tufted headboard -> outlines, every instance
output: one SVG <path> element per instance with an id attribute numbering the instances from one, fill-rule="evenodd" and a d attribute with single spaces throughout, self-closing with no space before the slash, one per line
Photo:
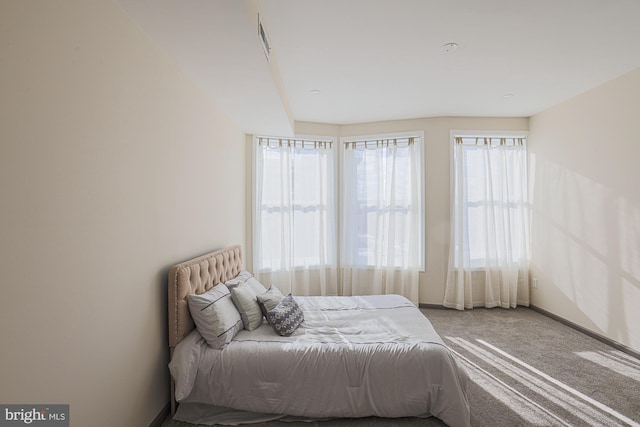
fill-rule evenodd
<path id="1" fill-rule="evenodd" d="M 187 299 L 188 294 L 202 294 L 216 285 L 235 277 L 242 269 L 241 245 L 233 245 L 178 264 L 170 268 L 168 275 L 169 344 L 171 351 L 187 335 L 194 329 L 194 324 L 189 311 Z"/>

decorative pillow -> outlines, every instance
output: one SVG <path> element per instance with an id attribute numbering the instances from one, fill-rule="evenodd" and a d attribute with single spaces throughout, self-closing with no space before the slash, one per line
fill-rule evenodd
<path id="1" fill-rule="evenodd" d="M 249 278 L 253 277 L 251 273 L 245 270 L 241 270 L 236 277 L 225 282 L 225 285 L 230 289 L 238 284 L 246 282 Z"/>
<path id="2" fill-rule="evenodd" d="M 290 336 L 304 320 L 303 312 L 293 298 L 291 294 L 289 294 L 272 310 L 268 311 L 267 318 L 273 327 L 276 333 L 282 336 Z"/>
<path id="3" fill-rule="evenodd" d="M 267 292 L 266 288 L 253 277 L 251 277 L 246 282 L 238 284 L 231 289 L 231 297 L 243 321 L 244 328 L 250 331 L 259 327 L 262 322 L 263 315 L 257 301 L 257 295 Z"/>
<path id="4" fill-rule="evenodd" d="M 247 285 L 251 287 L 258 295 L 267 291 L 266 287 L 261 283 L 254 277 L 250 277 L 245 283 Z"/>
<path id="5" fill-rule="evenodd" d="M 215 349 L 223 349 L 243 327 L 243 323 L 239 313 L 231 299 L 230 290 L 223 284 L 218 284 L 205 293 L 197 295 L 193 294 L 188 296 L 188 305 L 192 317 L 200 334 L 204 337 L 208 344 Z"/>
<path id="6" fill-rule="evenodd" d="M 269 323 L 270 323 L 267 313 L 275 308 L 282 300 L 284 296 L 278 288 L 272 285 L 267 292 L 257 295 L 258 304 L 262 313 Z"/>

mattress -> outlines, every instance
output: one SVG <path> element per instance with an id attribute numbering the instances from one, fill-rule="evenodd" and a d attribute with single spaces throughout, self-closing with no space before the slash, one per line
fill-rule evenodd
<path id="1" fill-rule="evenodd" d="M 290 337 L 280 337 L 266 322 L 253 331 L 242 330 L 223 350 L 211 349 L 195 330 L 177 346 L 170 364 L 170 370 L 176 383 L 176 399 L 185 405 L 200 408 L 204 405 L 265 415 L 324 418 L 333 417 L 417 417 L 436 416 L 450 426 L 469 426 L 469 407 L 466 391 L 469 377 L 464 369 L 459 365 L 425 316 L 407 299 L 398 295 L 346 297 L 294 297 L 304 312 L 305 321 Z"/>

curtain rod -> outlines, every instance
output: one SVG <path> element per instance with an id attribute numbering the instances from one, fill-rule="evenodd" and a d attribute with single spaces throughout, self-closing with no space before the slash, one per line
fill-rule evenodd
<path id="1" fill-rule="evenodd" d="M 467 136 L 463 137 L 455 137 L 456 144 L 469 145 L 506 145 L 506 142 L 510 140 L 513 141 L 513 145 L 523 145 L 527 137 L 478 137 Z M 463 140 L 472 141 L 476 142 L 473 144 L 465 144 Z M 499 141 L 499 144 L 492 144 L 493 141 Z"/>
<path id="2" fill-rule="evenodd" d="M 405 144 L 408 146 L 413 144 L 418 137 L 416 136 L 409 136 L 411 137 L 387 138 L 376 139 L 366 140 L 367 139 L 359 140 L 352 140 L 344 141 L 345 147 L 350 148 L 362 147 L 367 148 L 370 146 L 374 146 L 376 147 L 394 145 Z"/>
<path id="3" fill-rule="evenodd" d="M 280 138 L 258 137 L 258 143 L 259 145 L 271 148 L 288 146 L 286 147 L 294 147 L 299 145 L 302 148 L 331 148 L 334 141 L 326 140 L 313 140 L 307 139 L 285 138 Z M 313 146 L 311 147 L 305 147 L 307 146 Z"/>

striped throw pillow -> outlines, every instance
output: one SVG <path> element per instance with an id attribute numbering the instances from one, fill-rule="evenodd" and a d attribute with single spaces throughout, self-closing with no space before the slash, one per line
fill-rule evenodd
<path id="1" fill-rule="evenodd" d="M 243 323 L 240 315 L 232 300 L 229 289 L 223 284 L 218 284 L 205 293 L 199 295 L 193 294 L 188 296 L 188 304 L 191 315 L 198 330 L 210 346 L 215 349 L 223 349 L 243 327 Z"/>

